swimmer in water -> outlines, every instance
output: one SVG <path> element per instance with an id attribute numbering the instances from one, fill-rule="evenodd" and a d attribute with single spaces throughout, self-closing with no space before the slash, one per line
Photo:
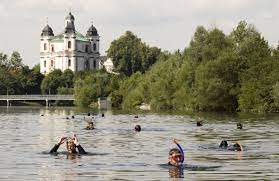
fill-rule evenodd
<path id="1" fill-rule="evenodd" d="M 236 141 L 234 145 L 233 144 L 231 149 L 230 147 L 229 150 L 236 151 L 243 151 L 243 148 L 239 141 Z"/>
<path id="2" fill-rule="evenodd" d="M 237 123 L 237 129 L 242 129 L 243 127 L 242 123 Z"/>
<path id="3" fill-rule="evenodd" d="M 176 139 L 174 139 L 173 142 L 174 143 L 176 144 L 178 148 L 172 148 L 169 152 L 169 160 L 168 165 L 174 166 L 177 167 L 181 167 L 183 165 L 184 159 L 184 153 L 182 148 Z"/>
<path id="4" fill-rule="evenodd" d="M 221 144 L 220 142 L 219 148 L 226 149 L 228 148 L 228 142 L 226 140 L 222 140 Z"/>
<path id="5" fill-rule="evenodd" d="M 62 145 L 65 141 L 66 143 L 67 153 L 70 154 L 78 154 L 76 153 L 83 154 L 87 154 L 87 153 L 82 147 L 79 143 L 76 135 L 75 134 L 73 138 L 62 137 L 60 138 L 58 143 L 51 149 L 49 153 L 57 153 L 57 151 L 60 145 Z M 76 147 L 78 149 L 78 153 L 76 149 Z"/>
<path id="6" fill-rule="evenodd" d="M 140 132 L 141 130 L 141 126 L 140 125 L 136 125 L 134 129 L 136 132 Z"/>
<path id="7" fill-rule="evenodd" d="M 94 126 L 94 125 L 93 121 L 89 121 L 91 122 L 88 122 L 88 124 L 85 129 L 87 130 L 91 130 L 95 129 Z"/>
<path id="8" fill-rule="evenodd" d="M 226 149 L 232 151 L 243 151 L 243 148 L 239 141 L 236 141 L 235 144 L 231 145 L 228 145 L 228 142 L 226 140 L 222 140 L 222 141 L 219 146 L 219 148 Z"/>
<path id="9" fill-rule="evenodd" d="M 197 125 L 198 127 L 203 126 L 203 121 L 199 116 L 197 123 Z"/>

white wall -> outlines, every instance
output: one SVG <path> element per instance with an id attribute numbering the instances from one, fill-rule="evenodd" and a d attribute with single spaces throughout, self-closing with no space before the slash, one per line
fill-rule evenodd
<path id="1" fill-rule="evenodd" d="M 94 61 L 96 61 L 96 69 L 100 69 L 100 61 L 98 55 L 94 54 L 94 55 L 86 53 L 85 50 L 85 45 L 89 45 L 89 50 L 91 53 L 90 49 L 93 50 L 93 44 L 90 46 L 89 42 L 77 41 L 73 38 L 73 35 L 72 35 L 68 37 L 65 36 L 63 42 L 60 42 L 50 43 L 48 37 L 42 39 L 40 43 L 41 53 L 40 63 L 41 71 L 42 74 L 47 74 L 54 70 L 55 69 L 60 69 L 61 71 L 65 71 L 66 69 L 70 69 L 75 72 L 78 71 L 83 71 L 85 68 L 85 60 L 89 60 L 89 68 L 91 69 L 95 69 L 93 65 L 94 65 Z M 97 53 L 99 50 L 99 43 L 95 37 L 94 43 L 95 41 L 97 45 Z M 71 49 L 68 49 L 68 41 L 71 41 L 72 45 Z M 47 50 L 44 50 L 44 43 L 47 43 Z M 68 66 L 68 61 L 70 57 L 71 61 L 71 66 Z M 51 60 L 55 61 L 53 66 L 51 66 Z M 54 46 L 54 51 L 53 53 L 50 46 Z M 44 67 L 44 61 L 46 61 L 46 67 Z M 68 58 L 69 53 L 69 51 L 71 56 L 69 57 Z M 76 50 L 79 52 L 74 52 L 74 50 Z"/>

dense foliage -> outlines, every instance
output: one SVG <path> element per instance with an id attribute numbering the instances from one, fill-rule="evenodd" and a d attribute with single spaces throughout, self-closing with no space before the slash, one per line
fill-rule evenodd
<path id="1" fill-rule="evenodd" d="M 279 98 L 278 94 L 279 90 L 279 59 L 278 48 L 271 48 L 268 43 L 254 27 L 242 21 L 238 25 L 229 35 L 225 35 L 222 30 L 215 28 L 208 30 L 201 26 L 197 28 L 189 45 L 181 54 L 179 51 L 173 54 L 165 53 L 161 53 L 156 62 L 148 71 L 140 73 L 136 73 L 131 76 L 124 79 L 121 83 L 117 95 L 122 98 L 122 106 L 125 108 L 133 108 L 143 103 L 150 104 L 153 109 L 195 110 L 196 111 L 242 111 L 265 112 L 275 112 L 279 111 Z"/>
<path id="2" fill-rule="evenodd" d="M 42 79 L 43 81 L 43 76 L 38 68 L 38 66 L 36 66 L 31 69 L 30 70 L 28 66 L 24 66 L 22 63 L 22 59 L 19 53 L 17 52 L 13 52 L 11 56 L 5 55 L 7 54 L 0 53 L 0 94 L 4 95 L 9 94 L 38 94 L 41 92 L 40 90 L 40 86 Z"/>
<path id="3" fill-rule="evenodd" d="M 139 38 L 131 32 L 127 31 L 125 34 L 118 39 L 112 42 L 110 47 L 107 52 L 108 53 L 108 57 L 111 57 L 113 61 L 114 67 L 117 72 L 125 74 L 126 76 L 130 76 L 138 71 L 143 72 L 145 72 L 150 66 L 154 64 L 160 55 L 162 51 L 158 48 L 154 47 L 150 47 L 143 43 L 140 38 Z"/>
<path id="4" fill-rule="evenodd" d="M 97 99 L 101 97 L 108 97 L 113 91 L 113 90 L 118 88 L 118 82 L 116 79 L 115 81 L 116 75 L 107 73 L 107 72 L 103 70 L 98 70 L 100 71 L 90 71 L 81 73 L 78 75 L 76 75 L 76 79 L 74 88 L 75 98 L 76 98 L 75 103 L 76 105 L 85 107 L 97 102 Z"/>
<path id="5" fill-rule="evenodd" d="M 241 21 L 231 33 L 227 35 L 217 28 L 207 29 L 202 26 L 197 27 L 190 43 L 183 51 L 177 51 L 173 53 L 163 52 L 158 48 L 149 46 L 131 32 L 127 31 L 124 35 L 113 41 L 108 51 L 108 57 L 112 58 L 114 65 L 114 73 L 110 74 L 103 70 L 78 72 L 74 74 L 71 70 L 61 71 L 56 69 L 45 77 L 40 74 L 38 65 L 31 69 L 23 65 L 19 53 L 15 52 L 10 57 L 0 52 L 0 94 L 32 94 L 36 93 L 51 94 L 75 94 L 75 104 L 79 106 L 87 106 L 94 105 L 99 97 L 110 97 L 113 107 L 132 108 L 137 107 L 144 103 L 150 105 L 153 110 L 183 110 L 206 111 L 220 111 L 279 112 L 279 45 L 274 48 L 269 46 L 267 42 L 254 26 Z"/>
<path id="6" fill-rule="evenodd" d="M 73 94 L 74 82 L 74 72 L 73 74 L 72 70 L 68 69 L 63 72 L 61 70 L 57 69 L 47 75 L 43 80 L 41 84 L 41 90 L 43 94 Z"/>

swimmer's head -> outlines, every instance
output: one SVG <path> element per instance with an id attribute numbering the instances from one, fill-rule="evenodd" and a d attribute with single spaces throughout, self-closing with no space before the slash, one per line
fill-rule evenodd
<path id="1" fill-rule="evenodd" d="M 87 116 L 90 116 L 92 114 L 88 113 L 87 112 Z"/>
<path id="2" fill-rule="evenodd" d="M 240 123 L 237 123 L 237 129 L 242 129 L 243 127 L 244 126 Z"/>
<path id="3" fill-rule="evenodd" d="M 136 132 L 140 132 L 141 130 L 141 126 L 140 125 L 136 125 L 134 129 Z"/>
<path id="4" fill-rule="evenodd" d="M 239 141 L 236 141 L 234 145 L 233 146 L 234 150 L 237 151 L 243 151 L 243 148 Z"/>
<path id="5" fill-rule="evenodd" d="M 182 163 L 183 157 L 182 153 L 181 152 L 178 148 L 172 148 L 169 152 L 169 164 L 173 165 L 174 166 L 178 166 Z"/>
<path id="6" fill-rule="evenodd" d="M 76 153 L 76 145 L 74 143 L 74 139 L 72 138 L 68 138 L 67 143 L 66 141 L 66 145 L 68 153 L 72 154 L 70 153 Z"/>
<path id="7" fill-rule="evenodd" d="M 203 125 L 202 120 L 199 119 L 197 122 L 197 126 L 202 126 Z"/>
<path id="8" fill-rule="evenodd" d="M 93 121 L 88 122 L 88 124 L 86 128 L 87 129 L 94 129 L 94 125 Z"/>
<path id="9" fill-rule="evenodd" d="M 227 148 L 228 146 L 228 142 L 226 140 L 222 140 L 222 141 L 219 146 L 221 148 Z"/>

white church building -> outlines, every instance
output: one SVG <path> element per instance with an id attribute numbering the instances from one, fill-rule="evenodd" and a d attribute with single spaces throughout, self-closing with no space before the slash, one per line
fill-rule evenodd
<path id="1" fill-rule="evenodd" d="M 101 69 L 101 64 L 99 48 L 99 43 L 100 37 L 96 28 L 92 24 L 87 31 L 85 36 L 78 32 L 75 28 L 75 19 L 71 12 L 65 17 L 65 28 L 61 34 L 54 35 L 52 28 L 47 24 L 43 29 L 41 34 L 40 43 L 40 70 L 42 74 L 47 74 L 55 69 L 59 69 L 63 71 L 67 69 L 71 69 L 74 72 L 93 69 Z"/>

